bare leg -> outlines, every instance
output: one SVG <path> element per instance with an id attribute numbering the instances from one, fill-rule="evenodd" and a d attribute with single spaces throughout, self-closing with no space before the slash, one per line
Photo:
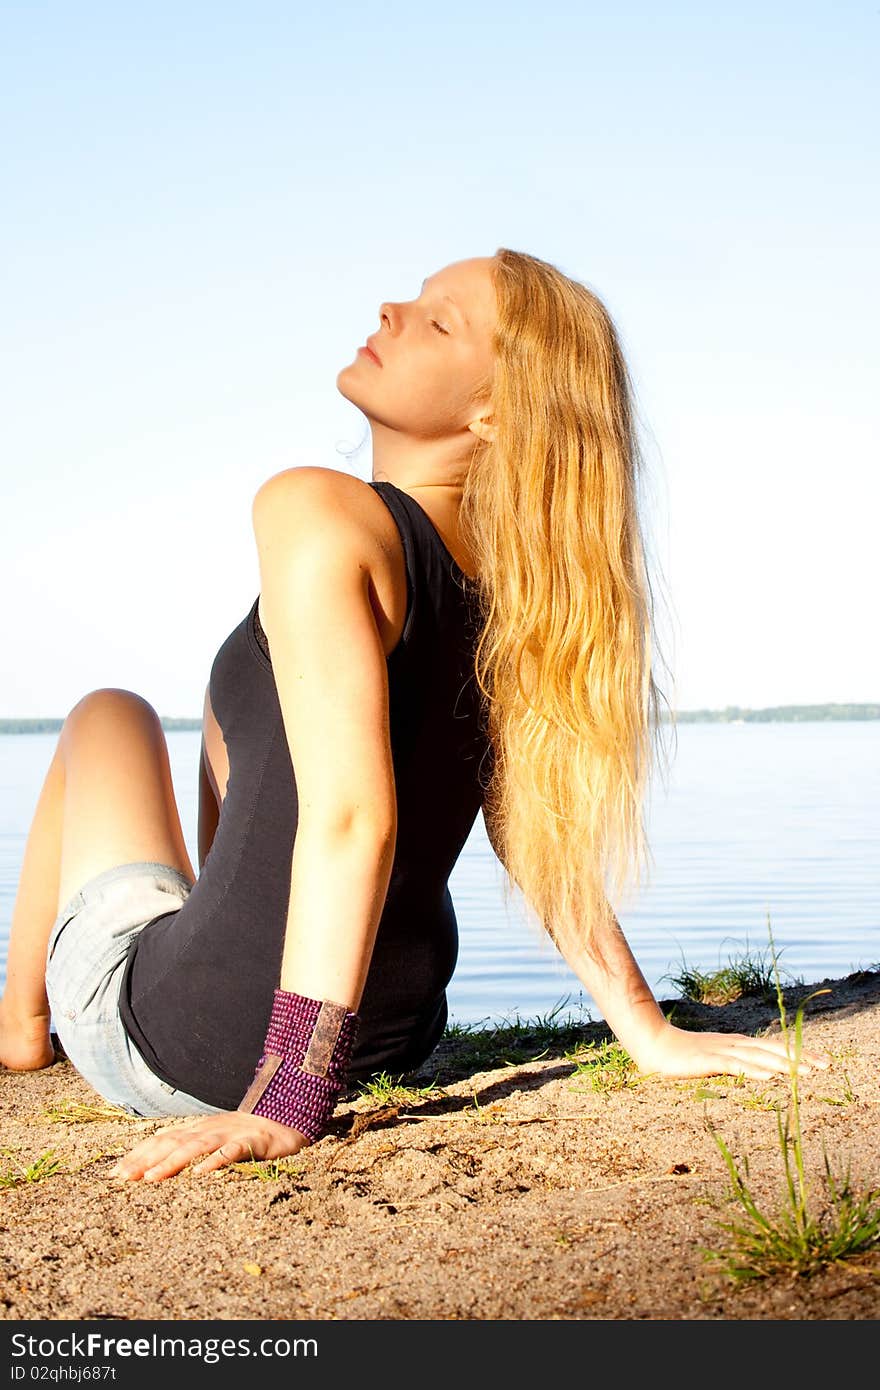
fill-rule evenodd
<path id="1" fill-rule="evenodd" d="M 0 1005 L 0 1062 L 13 1070 L 32 1070 L 51 1064 L 55 1056 L 49 1034 L 49 1010 L 45 987 L 47 941 L 58 912 L 89 879 L 114 866 L 139 861 L 153 861 L 177 867 L 194 882 L 196 876 L 189 857 L 174 794 L 167 743 L 156 712 L 143 698 L 127 690 L 101 689 L 87 694 L 71 711 L 64 724 L 39 797 L 26 844 L 12 919 L 5 986 Z"/>
<path id="2" fill-rule="evenodd" d="M 49 1037 L 49 1011 L 44 982 L 47 937 L 57 911 L 64 786 L 63 766 L 57 747 L 39 797 L 26 844 L 11 927 L 4 994 L 0 1004 L 0 1060 L 13 1069 L 33 1069 L 51 1064 L 55 1056 Z M 48 923 L 46 930 L 25 931 L 25 920 L 41 928 Z"/>

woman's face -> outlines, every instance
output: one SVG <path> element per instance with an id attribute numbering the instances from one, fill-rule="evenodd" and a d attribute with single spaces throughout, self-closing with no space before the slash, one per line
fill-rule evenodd
<path id="1" fill-rule="evenodd" d="M 491 277 L 492 257 L 481 257 L 458 261 L 428 276 L 416 299 L 380 305 L 380 327 L 364 342 L 378 357 L 359 347 L 353 362 L 338 372 L 337 388 L 373 422 L 417 438 L 434 439 L 456 435 L 490 410 L 488 394 L 474 400 L 475 391 L 492 376 L 492 340 L 496 322 L 496 301 Z"/>

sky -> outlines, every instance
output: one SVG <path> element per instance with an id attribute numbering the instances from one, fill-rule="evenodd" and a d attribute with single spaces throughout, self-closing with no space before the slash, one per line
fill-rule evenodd
<path id="1" fill-rule="evenodd" d="M 372 477 L 367 420 L 335 387 L 336 375 L 378 325 L 381 301 L 417 297 L 422 279 L 454 261 L 508 247 L 548 260 L 599 294 L 615 320 L 633 377 L 645 459 L 643 519 L 654 580 L 662 687 L 675 710 L 880 700 L 875 553 L 880 500 L 878 437 L 880 182 L 876 73 L 880 62 L 880 4 L 874 3 L 559 3 L 322 3 L 18 3 L 0 3 L 2 471 L 0 717 L 61 717 L 91 688 L 136 689 L 165 717 L 199 717 L 214 654 L 260 591 L 250 505 L 261 482 L 281 469 L 313 464 Z"/>

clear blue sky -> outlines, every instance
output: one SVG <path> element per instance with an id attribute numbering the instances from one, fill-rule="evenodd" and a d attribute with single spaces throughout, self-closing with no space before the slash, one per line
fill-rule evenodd
<path id="1" fill-rule="evenodd" d="M 370 477 L 369 443 L 351 459 L 338 451 L 365 438 L 366 420 L 335 391 L 335 376 L 377 324 L 382 299 L 415 297 L 423 278 L 451 261 L 508 246 L 549 259 L 599 292 L 617 321 L 636 383 L 648 457 L 649 527 L 659 570 L 670 699 L 679 707 L 880 700 L 877 612 L 880 170 L 877 157 L 880 6 L 875 3 L 528 3 L 223 3 L 32 3 L 0 5 L 2 359 L 2 717 L 63 715 L 86 690 L 107 684 L 139 690 L 165 716 L 199 715 L 213 655 L 259 591 L 249 507 L 259 483 L 281 468 L 313 463 Z"/>

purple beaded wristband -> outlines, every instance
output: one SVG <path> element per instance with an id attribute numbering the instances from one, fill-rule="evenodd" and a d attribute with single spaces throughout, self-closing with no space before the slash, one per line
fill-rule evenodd
<path id="1" fill-rule="evenodd" d="M 339 1095 L 345 1084 L 345 1073 L 357 1034 L 359 1017 L 342 1005 L 313 999 L 276 988 L 266 1039 L 253 1082 L 237 1110 L 269 1118 L 296 1130 L 312 1142 L 320 1138 L 331 1118 Z"/>

